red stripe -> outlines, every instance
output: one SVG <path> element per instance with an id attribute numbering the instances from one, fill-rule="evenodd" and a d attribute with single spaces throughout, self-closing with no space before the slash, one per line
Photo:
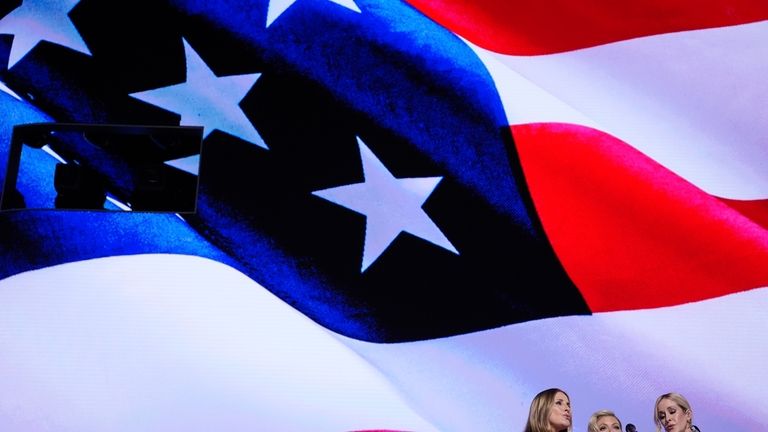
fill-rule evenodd
<path id="1" fill-rule="evenodd" d="M 667 306 L 706 299 L 768 285 L 768 231 L 714 197 L 705 193 L 616 138 L 599 131 L 581 126 L 546 123 L 514 126 L 513 132 L 528 186 L 547 235 L 566 270 L 581 291 L 590 307 L 594 312 Z"/>
<path id="2" fill-rule="evenodd" d="M 452 0 L 406 0 L 412 5 L 445 27 L 484 48 L 501 53 L 520 55 L 546 54 L 588 47 L 638 37 L 673 32 L 743 24 L 768 19 L 768 2 L 764 0 L 709 0 L 705 2 L 690 0 L 644 0 L 628 2 L 604 0 L 557 0 L 516 2 L 507 0 L 456 1 Z"/>
<path id="3" fill-rule="evenodd" d="M 768 229 L 768 200 L 755 200 L 751 201 L 747 200 L 735 200 L 720 198 L 720 200 L 764 228 Z"/>

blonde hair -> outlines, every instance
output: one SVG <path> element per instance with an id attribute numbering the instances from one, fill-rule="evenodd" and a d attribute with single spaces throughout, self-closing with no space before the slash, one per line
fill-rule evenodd
<path id="1" fill-rule="evenodd" d="M 588 432 L 598 432 L 597 425 L 598 420 L 602 417 L 610 416 L 615 418 L 618 421 L 620 429 L 623 426 L 620 420 L 613 411 L 607 410 L 600 410 L 594 413 L 593 413 L 589 420 L 588 425 Z"/>
<path id="2" fill-rule="evenodd" d="M 693 412 L 690 404 L 684 396 L 678 393 L 672 392 L 661 395 L 658 397 L 655 403 L 654 408 L 653 418 L 656 425 L 656 432 L 661 432 L 664 428 L 658 415 L 658 407 L 661 401 L 665 399 L 669 399 L 676 404 L 686 413 L 690 413 L 690 418 L 687 424 L 688 428 L 691 428 L 693 421 Z"/>
<path id="3" fill-rule="evenodd" d="M 550 410 L 554 404 L 555 395 L 559 392 L 564 394 L 570 402 L 570 398 L 566 392 L 557 388 L 552 388 L 539 392 L 532 400 L 529 412 L 528 420 L 525 427 L 524 432 L 554 432 L 549 430 L 549 418 Z M 568 432 L 572 432 L 572 423 L 567 429 Z"/>

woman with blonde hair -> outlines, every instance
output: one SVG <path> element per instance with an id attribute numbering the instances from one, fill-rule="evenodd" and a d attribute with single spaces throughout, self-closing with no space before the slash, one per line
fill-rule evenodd
<path id="1" fill-rule="evenodd" d="M 538 393 L 534 398 L 531 403 L 528 420 L 525 427 L 524 432 L 572 432 L 572 418 L 570 400 L 568 396 L 564 391 L 557 388 L 551 388 Z"/>
<path id="2" fill-rule="evenodd" d="M 622 432 L 622 425 L 620 421 L 613 411 L 607 410 L 599 410 L 590 417 L 588 424 L 588 432 Z"/>
<path id="3" fill-rule="evenodd" d="M 654 421 L 656 425 L 656 432 L 660 432 L 664 430 L 667 432 L 693 432 L 693 414 L 691 406 L 685 397 L 678 393 L 672 392 L 661 395 L 656 401 L 654 408 Z"/>

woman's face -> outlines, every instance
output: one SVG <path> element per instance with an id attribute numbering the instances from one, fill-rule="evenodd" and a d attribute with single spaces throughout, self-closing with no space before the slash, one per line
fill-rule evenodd
<path id="1" fill-rule="evenodd" d="M 687 430 L 691 420 L 691 412 L 685 410 L 672 400 L 664 398 L 660 401 L 657 407 L 657 415 L 662 427 L 664 428 L 666 432 L 683 432 Z"/>
<path id="2" fill-rule="evenodd" d="M 563 392 L 557 392 L 554 397 L 554 401 L 549 413 L 549 424 L 552 431 L 560 431 L 566 429 L 571 426 L 571 411 L 569 398 Z"/>
<path id="3" fill-rule="evenodd" d="M 621 426 L 618 419 L 613 416 L 602 416 L 597 419 L 596 427 L 599 432 L 621 432 Z"/>

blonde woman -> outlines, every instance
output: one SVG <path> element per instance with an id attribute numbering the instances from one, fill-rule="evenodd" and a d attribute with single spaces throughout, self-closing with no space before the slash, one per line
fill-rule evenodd
<path id="1" fill-rule="evenodd" d="M 588 432 L 622 432 L 622 425 L 620 421 L 613 411 L 607 410 L 601 410 L 594 413 L 590 418 L 588 424 Z"/>
<path id="2" fill-rule="evenodd" d="M 691 406 L 685 397 L 677 393 L 667 393 L 660 396 L 656 401 L 654 408 L 654 421 L 656 425 L 656 432 L 660 432 L 663 430 L 667 432 L 693 432 L 693 414 Z"/>
<path id="3" fill-rule="evenodd" d="M 551 388 L 538 393 L 534 398 L 531 403 L 528 420 L 525 427 L 524 432 L 572 432 L 572 418 L 570 400 L 567 394 L 562 390 L 555 388 Z"/>

